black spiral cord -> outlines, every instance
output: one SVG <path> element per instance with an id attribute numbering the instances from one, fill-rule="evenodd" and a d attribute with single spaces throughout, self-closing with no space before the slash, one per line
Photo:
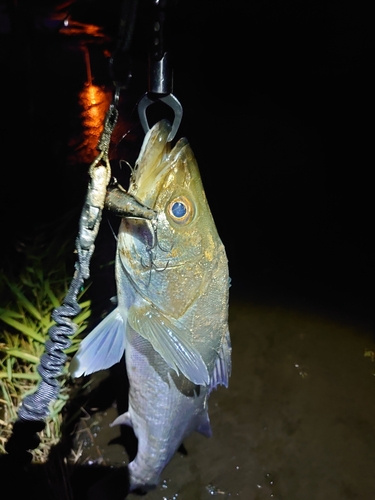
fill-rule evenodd
<path id="1" fill-rule="evenodd" d="M 37 390 L 32 394 L 25 397 L 19 410 L 18 415 L 21 420 L 41 420 L 48 416 L 49 410 L 49 404 L 59 396 L 60 385 L 57 379 L 62 373 L 62 369 L 68 357 L 62 351 L 68 348 L 71 344 L 70 336 L 75 332 L 76 326 L 71 319 L 78 315 L 81 310 L 77 302 L 77 295 L 84 281 L 82 274 L 78 271 L 72 281 L 67 295 L 64 301 L 63 305 L 53 311 L 52 318 L 57 324 L 50 328 L 49 333 L 50 338 L 45 344 L 46 353 L 42 356 L 37 370 L 42 379 L 39 384 Z"/>
<path id="2" fill-rule="evenodd" d="M 35 392 L 25 397 L 22 402 L 18 412 L 18 418 L 13 427 L 13 433 L 5 447 L 7 452 L 25 462 L 31 461 L 32 455 L 25 450 L 35 449 L 39 444 L 40 440 L 36 433 L 44 429 L 45 425 L 44 419 L 50 414 L 50 404 L 58 398 L 60 390 L 60 383 L 58 379 L 63 373 L 67 357 L 64 351 L 71 346 L 71 337 L 75 332 L 78 326 L 71 320 L 81 312 L 77 299 L 85 280 L 90 276 L 90 262 L 95 247 L 94 243 L 98 232 L 107 193 L 107 189 L 110 179 L 110 165 L 108 157 L 110 139 L 118 117 L 118 111 L 115 105 L 118 101 L 118 91 L 116 90 L 113 101 L 107 113 L 103 131 L 97 147 L 100 152 L 90 167 L 90 181 L 84 206 L 81 214 L 79 233 L 76 240 L 76 248 L 78 256 L 78 260 L 75 265 L 75 272 L 68 291 L 62 305 L 54 310 L 51 316 L 55 324 L 49 330 L 49 339 L 45 344 L 45 352 L 40 359 L 40 363 L 37 369 L 41 379 Z"/>

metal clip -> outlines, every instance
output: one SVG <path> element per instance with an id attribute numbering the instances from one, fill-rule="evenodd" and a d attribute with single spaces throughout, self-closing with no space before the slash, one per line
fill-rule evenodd
<path id="1" fill-rule="evenodd" d="M 149 106 L 158 100 L 162 101 L 166 104 L 173 110 L 174 114 L 174 120 L 172 124 L 171 130 L 166 141 L 169 142 L 173 140 L 177 132 L 182 120 L 183 110 L 182 106 L 176 97 L 172 93 L 164 96 L 151 97 L 147 92 L 140 101 L 138 105 L 138 112 L 139 116 L 144 132 L 147 133 L 150 129 L 147 118 L 146 111 Z"/>

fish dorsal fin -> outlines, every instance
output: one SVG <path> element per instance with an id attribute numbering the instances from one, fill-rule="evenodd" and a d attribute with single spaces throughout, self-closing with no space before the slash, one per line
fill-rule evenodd
<path id="1" fill-rule="evenodd" d="M 184 376 L 195 384 L 200 385 L 207 385 L 209 382 L 209 376 L 207 368 L 201 356 L 190 340 L 191 332 L 177 321 L 167 318 L 160 310 L 150 305 L 144 305 L 142 306 L 133 306 L 129 309 L 128 316 L 128 321 L 131 327 L 144 338 L 150 342 L 153 347 L 162 357 L 167 364 L 179 374 L 180 371 Z"/>
<path id="2" fill-rule="evenodd" d="M 225 336 L 219 351 L 218 356 L 215 363 L 213 373 L 211 378 L 209 391 L 211 392 L 214 389 L 219 385 L 223 385 L 226 387 L 228 387 L 229 378 L 231 373 L 231 344 L 229 330 L 228 330 Z"/>
<path id="3" fill-rule="evenodd" d="M 88 375 L 97 371 L 106 369 L 119 362 L 124 352 L 126 345 L 126 341 L 124 321 L 117 307 L 97 325 L 88 336 L 83 339 L 77 352 L 70 364 L 69 371 L 73 377 L 79 377 L 83 375 Z"/>

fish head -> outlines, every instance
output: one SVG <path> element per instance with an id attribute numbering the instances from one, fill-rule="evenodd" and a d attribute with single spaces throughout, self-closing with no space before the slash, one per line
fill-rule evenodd
<path id="1" fill-rule="evenodd" d="M 140 220 L 124 219 L 120 228 L 118 249 L 122 266 L 141 294 L 163 311 L 176 318 L 180 317 L 208 287 L 215 271 L 220 264 L 227 265 L 224 248 L 218 234 L 205 194 L 195 156 L 187 140 L 183 137 L 172 149 L 167 140 L 170 129 L 169 123 L 163 120 L 155 125 L 146 136 L 130 182 L 129 192 L 141 202 L 157 212 L 156 218 L 151 222 Z"/>

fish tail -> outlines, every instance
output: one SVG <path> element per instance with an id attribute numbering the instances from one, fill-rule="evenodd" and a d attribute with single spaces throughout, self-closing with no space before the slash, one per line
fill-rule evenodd
<path id="1" fill-rule="evenodd" d="M 128 467 L 129 475 L 129 491 L 133 491 L 136 490 L 145 493 L 153 489 L 155 489 L 159 481 L 159 475 L 155 476 L 154 472 L 150 469 L 151 470 L 145 470 L 144 466 L 138 463 L 137 458 L 129 463 Z"/>

